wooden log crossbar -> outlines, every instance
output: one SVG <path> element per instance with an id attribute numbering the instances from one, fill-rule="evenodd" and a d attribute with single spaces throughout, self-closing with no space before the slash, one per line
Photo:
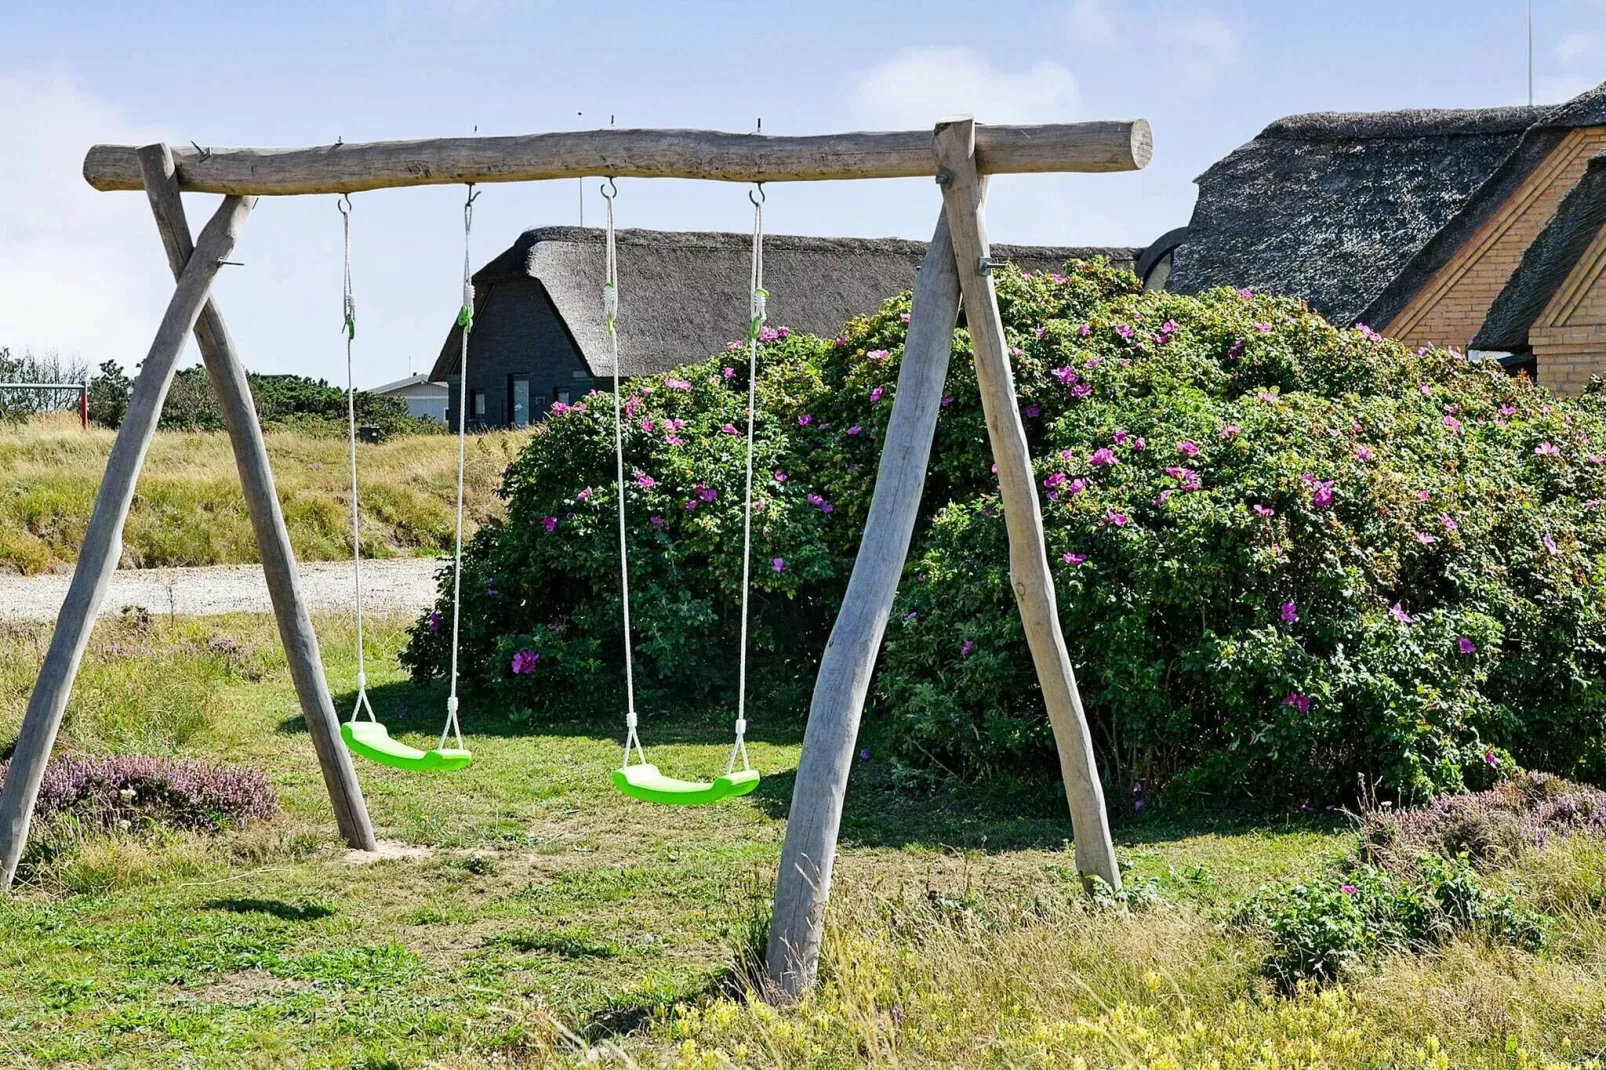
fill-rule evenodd
<path id="1" fill-rule="evenodd" d="M 748 183 L 932 176 L 931 131 L 782 136 L 691 130 L 607 129 L 529 135 L 357 143 L 286 149 L 174 147 L 172 153 L 181 191 L 256 196 L 345 193 L 419 185 L 514 182 L 594 176 L 697 179 Z M 1064 124 L 977 126 L 975 160 L 978 174 L 1130 171 L 1147 166 L 1153 151 L 1148 121 L 1138 119 Z M 96 145 L 89 150 L 82 169 L 85 179 L 98 190 L 137 190 L 145 188 L 136 146 Z"/>

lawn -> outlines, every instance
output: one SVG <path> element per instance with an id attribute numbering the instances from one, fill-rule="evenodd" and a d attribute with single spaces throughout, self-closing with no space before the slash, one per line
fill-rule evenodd
<path id="1" fill-rule="evenodd" d="M 147 567 L 255 563 L 257 553 L 229 442 L 223 433 L 161 432 L 156 435 L 139 481 L 136 500 L 124 532 L 123 567 Z M 115 434 L 105 429 L 80 430 L 75 419 L 58 414 L 21 424 L 0 423 L 0 569 L 32 574 L 62 568 L 75 560 Z M 423 434 L 359 447 L 365 552 L 376 557 L 445 552 L 452 544 L 456 482 L 456 438 Z M 349 472 L 346 442 L 340 438 L 273 430 L 265 438 L 293 547 L 299 560 L 338 560 L 349 556 Z M 530 432 L 494 432 L 469 441 L 464 489 L 470 527 L 502 512 L 495 493 L 503 468 L 516 454 Z"/>
<path id="2" fill-rule="evenodd" d="M 742 979 L 760 939 L 800 742 L 800 723 L 753 725 L 749 746 L 766 779 L 755 794 L 711 809 L 658 809 L 623 798 L 609 784 L 619 733 L 578 725 L 517 727 L 499 710 L 464 710 L 474 765 L 458 774 L 412 775 L 361 764 L 369 806 L 391 857 L 360 860 L 341 848 L 268 617 L 109 619 L 98 627 L 64 728 L 64 744 L 85 750 L 185 754 L 265 769 L 281 795 L 277 819 L 209 838 L 194 834 L 47 835 L 16 897 L 0 902 L 0 1060 L 8 1066 L 526 1066 L 596 1059 L 647 1065 L 1012 1065 L 1228 1067 L 1579 1066 L 1606 1047 L 1606 855 L 1595 842 L 1563 841 L 1489 878 L 1556 918 L 1547 949 L 1534 954 L 1461 939 L 1430 955 L 1389 957 L 1342 985 L 1277 997 L 1259 973 L 1264 946 L 1226 921 L 1261 883 L 1331 872 L 1357 845 L 1344 815 L 1120 814 L 1115 835 L 1139 902 L 1090 904 L 1076 882 L 1061 805 L 1051 790 L 915 796 L 896 793 L 872 723 L 853 776 L 820 993 L 799 1007 L 776 1012 L 746 998 Z M 438 733 L 442 691 L 413 689 L 395 665 L 405 620 L 370 627 L 375 708 L 410 742 L 427 745 Z M 729 726 L 712 714 L 706 724 L 644 722 L 647 746 L 667 771 L 697 774 L 723 767 Z M 15 732 L 49 630 L 0 625 L 0 743 Z M 319 620 L 329 675 L 343 705 L 356 671 L 348 622 Z"/>

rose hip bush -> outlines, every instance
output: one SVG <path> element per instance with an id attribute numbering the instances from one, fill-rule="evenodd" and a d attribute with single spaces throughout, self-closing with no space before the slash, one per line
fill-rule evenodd
<path id="1" fill-rule="evenodd" d="M 1606 774 L 1606 640 L 1597 554 L 1606 544 L 1606 415 L 1600 395 L 1565 400 L 1446 348 L 1409 349 L 1364 327 L 1337 329 L 1294 301 L 1224 289 L 1196 297 L 1140 292 L 1133 277 L 1095 262 L 1069 264 L 1066 275 L 996 274 L 1064 627 L 1106 778 L 1118 789 L 1314 803 L 1347 795 L 1361 776 L 1404 799 L 1488 784 L 1516 763 L 1598 781 Z M 958 331 L 920 518 L 867 714 L 892 726 L 902 772 L 915 779 L 1053 776 L 1053 743 L 1009 586 L 1006 533 L 965 332 Z M 850 572 L 893 399 L 909 305 L 904 296 L 827 340 L 772 332 L 761 357 L 754 561 L 753 685 L 758 710 L 804 712 L 814 667 Z M 610 395 L 597 394 L 548 419 L 506 477 L 507 523 L 482 529 L 465 557 L 464 678 L 488 703 L 535 717 L 617 714 L 622 686 Z M 632 382 L 624 402 L 636 667 L 646 709 L 730 703 L 739 619 L 745 351 Z M 449 575 L 436 614 L 420 619 L 405 657 L 419 679 L 445 671 L 450 619 Z"/>

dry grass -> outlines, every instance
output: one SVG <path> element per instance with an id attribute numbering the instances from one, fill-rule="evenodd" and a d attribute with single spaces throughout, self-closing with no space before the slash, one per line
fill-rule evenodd
<path id="1" fill-rule="evenodd" d="M 224 434 L 161 432 L 152 445 L 125 532 L 122 568 L 246 563 L 258 559 L 228 440 Z M 103 429 L 80 430 L 74 417 L 56 414 L 19 425 L 0 425 L 0 569 L 35 574 L 70 565 L 84 532 L 115 433 Z M 365 552 L 377 556 L 440 552 L 451 546 L 457 442 L 449 435 L 405 437 L 360 448 Z M 292 543 L 301 560 L 335 560 L 349 555 L 349 481 L 345 441 L 278 431 L 266 438 Z M 496 492 L 502 470 L 527 438 L 528 432 L 497 432 L 470 439 L 466 475 L 467 512 L 474 525 L 501 514 Z"/>

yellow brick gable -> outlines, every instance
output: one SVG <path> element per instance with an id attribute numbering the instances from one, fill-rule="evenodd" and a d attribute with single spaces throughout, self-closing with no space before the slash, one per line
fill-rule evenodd
<path id="1" fill-rule="evenodd" d="M 1527 249 L 1549 221 L 1564 196 L 1582 177 L 1591 157 L 1606 147 L 1606 126 L 1573 129 L 1412 298 L 1388 324 L 1372 326 L 1411 345 L 1436 344 L 1467 348 L 1478 332 L 1494 300 L 1502 291 Z"/>
<path id="2" fill-rule="evenodd" d="M 1535 356 L 1540 382 L 1560 392 L 1574 394 L 1581 392 L 1593 376 L 1606 375 L 1606 228 L 1602 228 L 1529 331 L 1529 342 Z"/>

